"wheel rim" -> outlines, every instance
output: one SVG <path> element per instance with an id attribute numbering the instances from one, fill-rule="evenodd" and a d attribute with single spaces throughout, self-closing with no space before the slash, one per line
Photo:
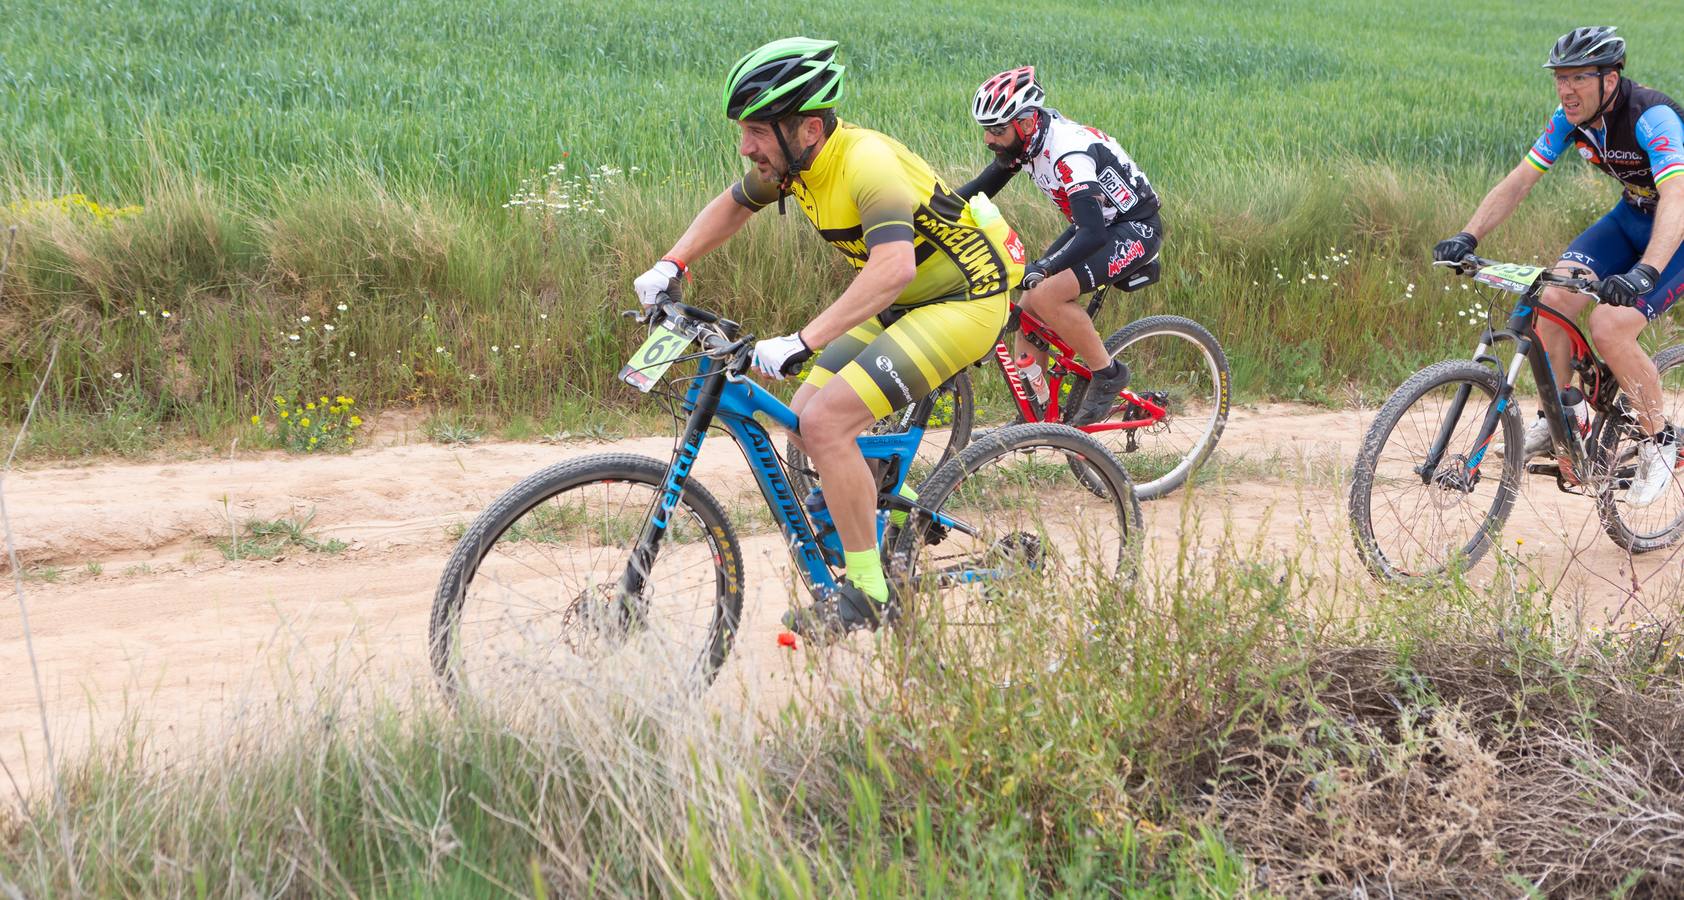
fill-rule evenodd
<path id="1" fill-rule="evenodd" d="M 1494 447 L 1487 447 L 1471 476 L 1466 465 L 1478 451 L 1474 441 L 1495 396 L 1486 385 L 1457 379 L 1433 386 L 1414 400 L 1387 433 L 1375 456 L 1373 476 L 1368 486 L 1368 536 L 1379 562 L 1393 573 L 1406 577 L 1430 575 L 1461 567 L 1480 552 L 1503 505 L 1505 487 L 1502 483 L 1506 461 L 1495 457 Z M 1447 445 L 1445 456 L 1427 484 L 1417 469 L 1424 462 L 1459 387 L 1472 383 L 1468 400 Z M 1502 422 L 1490 442 L 1494 445 L 1503 439 Z"/>
<path id="2" fill-rule="evenodd" d="M 1679 480 L 1684 474 L 1675 467 L 1673 480 L 1654 503 L 1644 508 L 1633 507 L 1628 501 L 1629 481 L 1637 462 L 1637 436 L 1632 426 L 1610 423 L 1606 426 L 1612 439 L 1603 441 L 1603 471 L 1596 474 L 1617 480 L 1609 488 L 1613 493 L 1605 501 L 1620 524 L 1639 543 L 1669 542 L 1684 526 L 1684 483 Z M 1662 409 L 1665 418 L 1677 428 L 1684 425 L 1684 365 L 1671 364 L 1661 369 Z"/>
<path id="3" fill-rule="evenodd" d="M 1128 450 L 1129 431 L 1115 430 L 1090 433 L 1119 457 L 1135 480 L 1136 493 L 1143 499 L 1155 498 L 1183 482 L 1202 461 L 1226 420 L 1225 377 L 1217 358 L 1205 345 L 1176 330 L 1150 330 L 1119 346 L 1116 355 L 1130 365 L 1131 375 L 1129 391 L 1163 396 L 1152 398 L 1166 408 L 1170 414 L 1158 424 L 1133 430 L 1136 449 Z M 1106 421 L 1115 422 L 1138 412 L 1129 404 L 1117 404 Z"/>
<path id="4" fill-rule="evenodd" d="M 642 592 L 629 603 L 621 602 L 619 585 L 631 551 L 658 496 L 657 486 L 632 480 L 587 483 L 544 499 L 511 524 L 486 549 L 464 592 L 450 627 L 450 647 L 441 674 L 450 690 L 501 703 L 528 701 L 560 686 L 599 683 L 603 677 L 693 681 L 707 672 L 718 621 L 719 539 L 692 510 L 681 504 L 672 511 L 668 534 L 650 567 Z"/>
<path id="5" fill-rule="evenodd" d="M 933 622 L 952 652 L 966 653 L 997 641 L 1002 628 L 1023 617 L 1014 611 L 1042 596 L 1046 590 L 1079 591 L 1109 581 L 1109 596 L 1115 596 L 1115 579 L 1131 573 L 1137 561 L 1129 499 L 1107 491 L 1101 497 L 1072 474 L 1073 453 L 1041 445 L 993 453 L 965 474 L 958 484 L 940 500 L 940 512 L 974 529 L 974 534 L 948 529 L 937 543 L 913 547 L 897 575 L 908 577 L 917 593 L 921 619 Z"/>

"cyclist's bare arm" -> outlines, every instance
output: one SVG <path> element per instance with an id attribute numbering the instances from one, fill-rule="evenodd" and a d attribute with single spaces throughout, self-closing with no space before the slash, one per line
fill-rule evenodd
<path id="1" fill-rule="evenodd" d="M 684 233 L 668 252 L 667 256 L 691 262 L 716 249 L 736 233 L 748 222 L 754 211 L 735 200 L 731 189 L 727 189 L 712 200 L 700 211 Z"/>
<path id="2" fill-rule="evenodd" d="M 1649 242 L 1641 261 L 1659 271 L 1664 271 L 1684 239 L 1684 178 L 1674 177 L 1657 185 L 1659 195 L 1654 225 Z"/>
<path id="3" fill-rule="evenodd" d="M 893 240 L 877 244 L 871 248 L 866 262 L 847 289 L 800 332 L 803 341 L 812 349 L 824 346 L 888 307 L 912 281 L 916 274 L 916 264 L 912 240 Z"/>
<path id="4" fill-rule="evenodd" d="M 1544 173 L 1524 160 L 1489 191 L 1463 230 L 1482 240 L 1510 216 L 1538 182 Z"/>

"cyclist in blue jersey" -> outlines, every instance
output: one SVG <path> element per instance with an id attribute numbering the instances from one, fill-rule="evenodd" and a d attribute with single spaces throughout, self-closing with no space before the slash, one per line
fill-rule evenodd
<path id="1" fill-rule="evenodd" d="M 1434 259 L 1457 262 L 1474 251 L 1479 240 L 1507 219 L 1568 146 L 1575 146 L 1580 156 L 1623 184 L 1622 201 L 1572 242 L 1558 264 L 1601 279 L 1589 331 L 1599 351 L 1634 404 L 1640 426 L 1651 436 L 1638 444 L 1639 467 L 1627 496 L 1632 507 L 1646 507 L 1660 498 L 1672 482 L 1679 451 L 1678 436 L 1663 416 L 1659 374 L 1652 360 L 1637 344 L 1638 333 L 1684 295 L 1684 255 L 1676 252 L 1684 238 L 1684 122 L 1684 107 L 1668 96 L 1624 78 L 1625 44 L 1612 27 L 1578 28 L 1558 39 L 1544 68 L 1553 70 L 1559 105 L 1525 159 L 1488 193 L 1462 232 L 1435 245 Z M 1559 383 L 1566 384 L 1570 354 L 1566 330 L 1542 319 L 1536 325 Z M 1576 319 L 1592 298 L 1553 286 L 1544 290 L 1543 301 L 1553 308 Z M 1541 412 L 1526 432 L 1525 458 L 1551 451 L 1552 436 Z"/>

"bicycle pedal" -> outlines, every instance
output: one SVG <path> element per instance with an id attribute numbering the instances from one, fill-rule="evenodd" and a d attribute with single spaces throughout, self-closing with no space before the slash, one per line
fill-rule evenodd
<path id="1" fill-rule="evenodd" d="M 1570 465 L 1563 465 L 1559 462 L 1531 463 L 1526 465 L 1525 470 L 1528 474 L 1541 475 L 1546 475 L 1554 478 L 1557 488 L 1564 493 L 1579 495 L 1584 494 L 1583 483 L 1573 471 Z"/>

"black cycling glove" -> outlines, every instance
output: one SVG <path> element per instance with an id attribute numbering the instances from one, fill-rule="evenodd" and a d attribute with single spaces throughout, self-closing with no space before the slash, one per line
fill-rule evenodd
<path id="1" fill-rule="evenodd" d="M 1439 242 L 1434 248 L 1433 257 L 1434 261 L 1459 263 L 1467 256 L 1473 253 L 1477 246 L 1479 240 L 1469 232 L 1463 231 L 1452 237 Z"/>
<path id="2" fill-rule="evenodd" d="M 1596 290 L 1597 297 L 1602 302 L 1614 306 L 1633 307 L 1641 296 L 1653 290 L 1659 277 L 1659 272 L 1653 267 L 1639 262 L 1627 273 L 1610 277 L 1601 281 Z"/>

